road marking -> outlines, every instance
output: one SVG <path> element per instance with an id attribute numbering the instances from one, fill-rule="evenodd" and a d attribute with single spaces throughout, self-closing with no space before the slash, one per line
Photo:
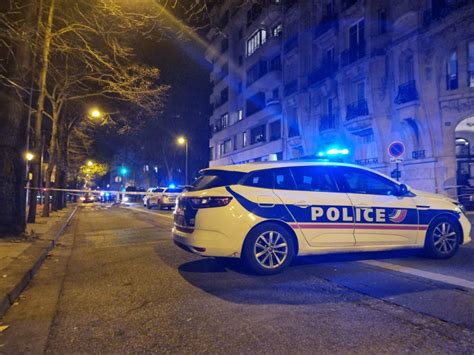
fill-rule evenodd
<path id="1" fill-rule="evenodd" d="M 413 268 L 390 263 L 373 260 L 369 260 L 365 261 L 358 261 L 361 263 L 386 269 L 399 272 L 408 274 L 432 280 L 441 282 L 460 287 L 469 289 L 474 290 L 474 282 L 460 278 L 455 277 L 421 270 Z"/>
<path id="2" fill-rule="evenodd" d="M 135 210 L 143 213 L 147 213 L 156 216 L 158 216 L 173 220 L 174 218 L 174 217 L 169 215 L 165 215 L 149 211 L 134 207 L 125 207 L 121 206 L 122 208 Z"/>

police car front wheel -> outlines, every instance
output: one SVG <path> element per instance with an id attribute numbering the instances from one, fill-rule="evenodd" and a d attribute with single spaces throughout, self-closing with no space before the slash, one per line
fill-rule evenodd
<path id="1" fill-rule="evenodd" d="M 295 253 L 293 238 L 285 228 L 275 223 L 267 223 L 256 227 L 250 232 L 245 241 L 243 249 L 243 258 L 246 264 L 256 273 L 265 275 L 278 273 L 289 265 Z"/>
<path id="2" fill-rule="evenodd" d="M 425 252 L 430 257 L 438 259 L 444 259 L 452 257 L 456 252 L 459 246 L 460 238 L 460 227 L 449 218 L 439 218 L 432 222 L 427 232 L 425 244 Z"/>

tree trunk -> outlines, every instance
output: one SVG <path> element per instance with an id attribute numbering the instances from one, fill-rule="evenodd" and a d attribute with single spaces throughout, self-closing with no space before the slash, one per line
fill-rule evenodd
<path id="1" fill-rule="evenodd" d="M 42 123 L 45 99 L 46 93 L 46 82 L 49 65 L 50 47 L 52 39 L 52 29 L 54 17 L 55 4 L 55 0 L 51 0 L 50 6 L 48 12 L 47 22 L 45 26 L 40 65 L 40 70 L 39 74 L 38 87 L 39 92 L 36 106 L 35 125 L 35 134 L 34 141 L 36 156 L 40 157 L 41 153 Z M 28 215 L 28 222 L 33 223 L 35 222 L 36 212 L 36 194 L 38 190 L 33 190 L 30 200 L 30 207 Z M 37 163 L 33 165 L 33 186 L 37 188 L 41 188 L 40 165 Z"/>
<path id="2" fill-rule="evenodd" d="M 53 114 L 52 121 L 52 128 L 50 144 L 49 151 L 49 161 L 47 169 L 45 175 L 45 198 L 42 215 L 44 217 L 49 217 L 50 208 L 51 204 L 50 202 L 51 190 L 50 191 L 52 174 L 56 165 L 57 161 L 58 132 L 59 118 L 59 114 L 56 110 Z"/>
<path id="3" fill-rule="evenodd" d="M 26 167 L 23 158 L 25 136 L 25 110 L 15 90 L 3 88 L 0 93 L 0 136 L 0 236 L 21 234 L 25 230 L 26 194 Z M 23 74 L 28 72 L 32 64 L 32 59 L 29 52 L 29 45 L 22 43 L 14 49 L 15 59 L 8 62 L 8 73 L 19 77 Z M 36 9 L 34 1 L 25 1 L 26 12 L 25 17 L 26 23 L 33 27 L 36 20 Z"/>

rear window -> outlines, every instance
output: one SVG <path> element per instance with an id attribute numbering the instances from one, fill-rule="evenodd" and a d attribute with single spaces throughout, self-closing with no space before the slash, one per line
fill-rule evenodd
<path id="1" fill-rule="evenodd" d="M 165 190 L 162 188 L 155 188 L 157 189 L 153 189 L 152 192 L 155 193 L 163 192 Z"/>
<path id="2" fill-rule="evenodd" d="M 169 188 L 164 192 L 169 193 L 179 193 L 183 192 L 183 188 Z"/>
<path id="3" fill-rule="evenodd" d="M 207 189 L 237 184 L 237 182 L 246 174 L 242 172 L 229 171 L 221 170 L 207 170 L 202 173 L 200 177 L 194 181 L 192 190 L 194 191 Z"/>

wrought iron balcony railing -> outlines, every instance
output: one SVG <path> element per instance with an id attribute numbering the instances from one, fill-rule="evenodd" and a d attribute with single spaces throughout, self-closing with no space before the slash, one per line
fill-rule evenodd
<path id="1" fill-rule="evenodd" d="M 311 85 L 323 80 L 333 75 L 338 69 L 338 63 L 334 61 L 330 62 L 323 62 L 321 66 L 315 70 L 311 72 L 308 76 L 308 84 Z"/>
<path id="2" fill-rule="evenodd" d="M 363 100 L 359 100 L 348 105 L 347 106 L 346 116 L 346 120 L 351 120 L 361 116 L 367 116 L 369 113 L 367 101 L 364 98 Z"/>
<path id="3" fill-rule="evenodd" d="M 394 101 L 397 104 L 403 104 L 409 102 L 418 100 L 419 98 L 418 92 L 416 88 L 416 82 L 415 80 L 411 80 L 403 84 L 399 85 L 397 95 Z"/>
<path id="4" fill-rule="evenodd" d="M 331 114 L 327 115 L 322 115 L 320 119 L 319 130 L 320 131 L 324 131 L 337 128 L 336 127 L 336 117 L 334 114 Z"/>

